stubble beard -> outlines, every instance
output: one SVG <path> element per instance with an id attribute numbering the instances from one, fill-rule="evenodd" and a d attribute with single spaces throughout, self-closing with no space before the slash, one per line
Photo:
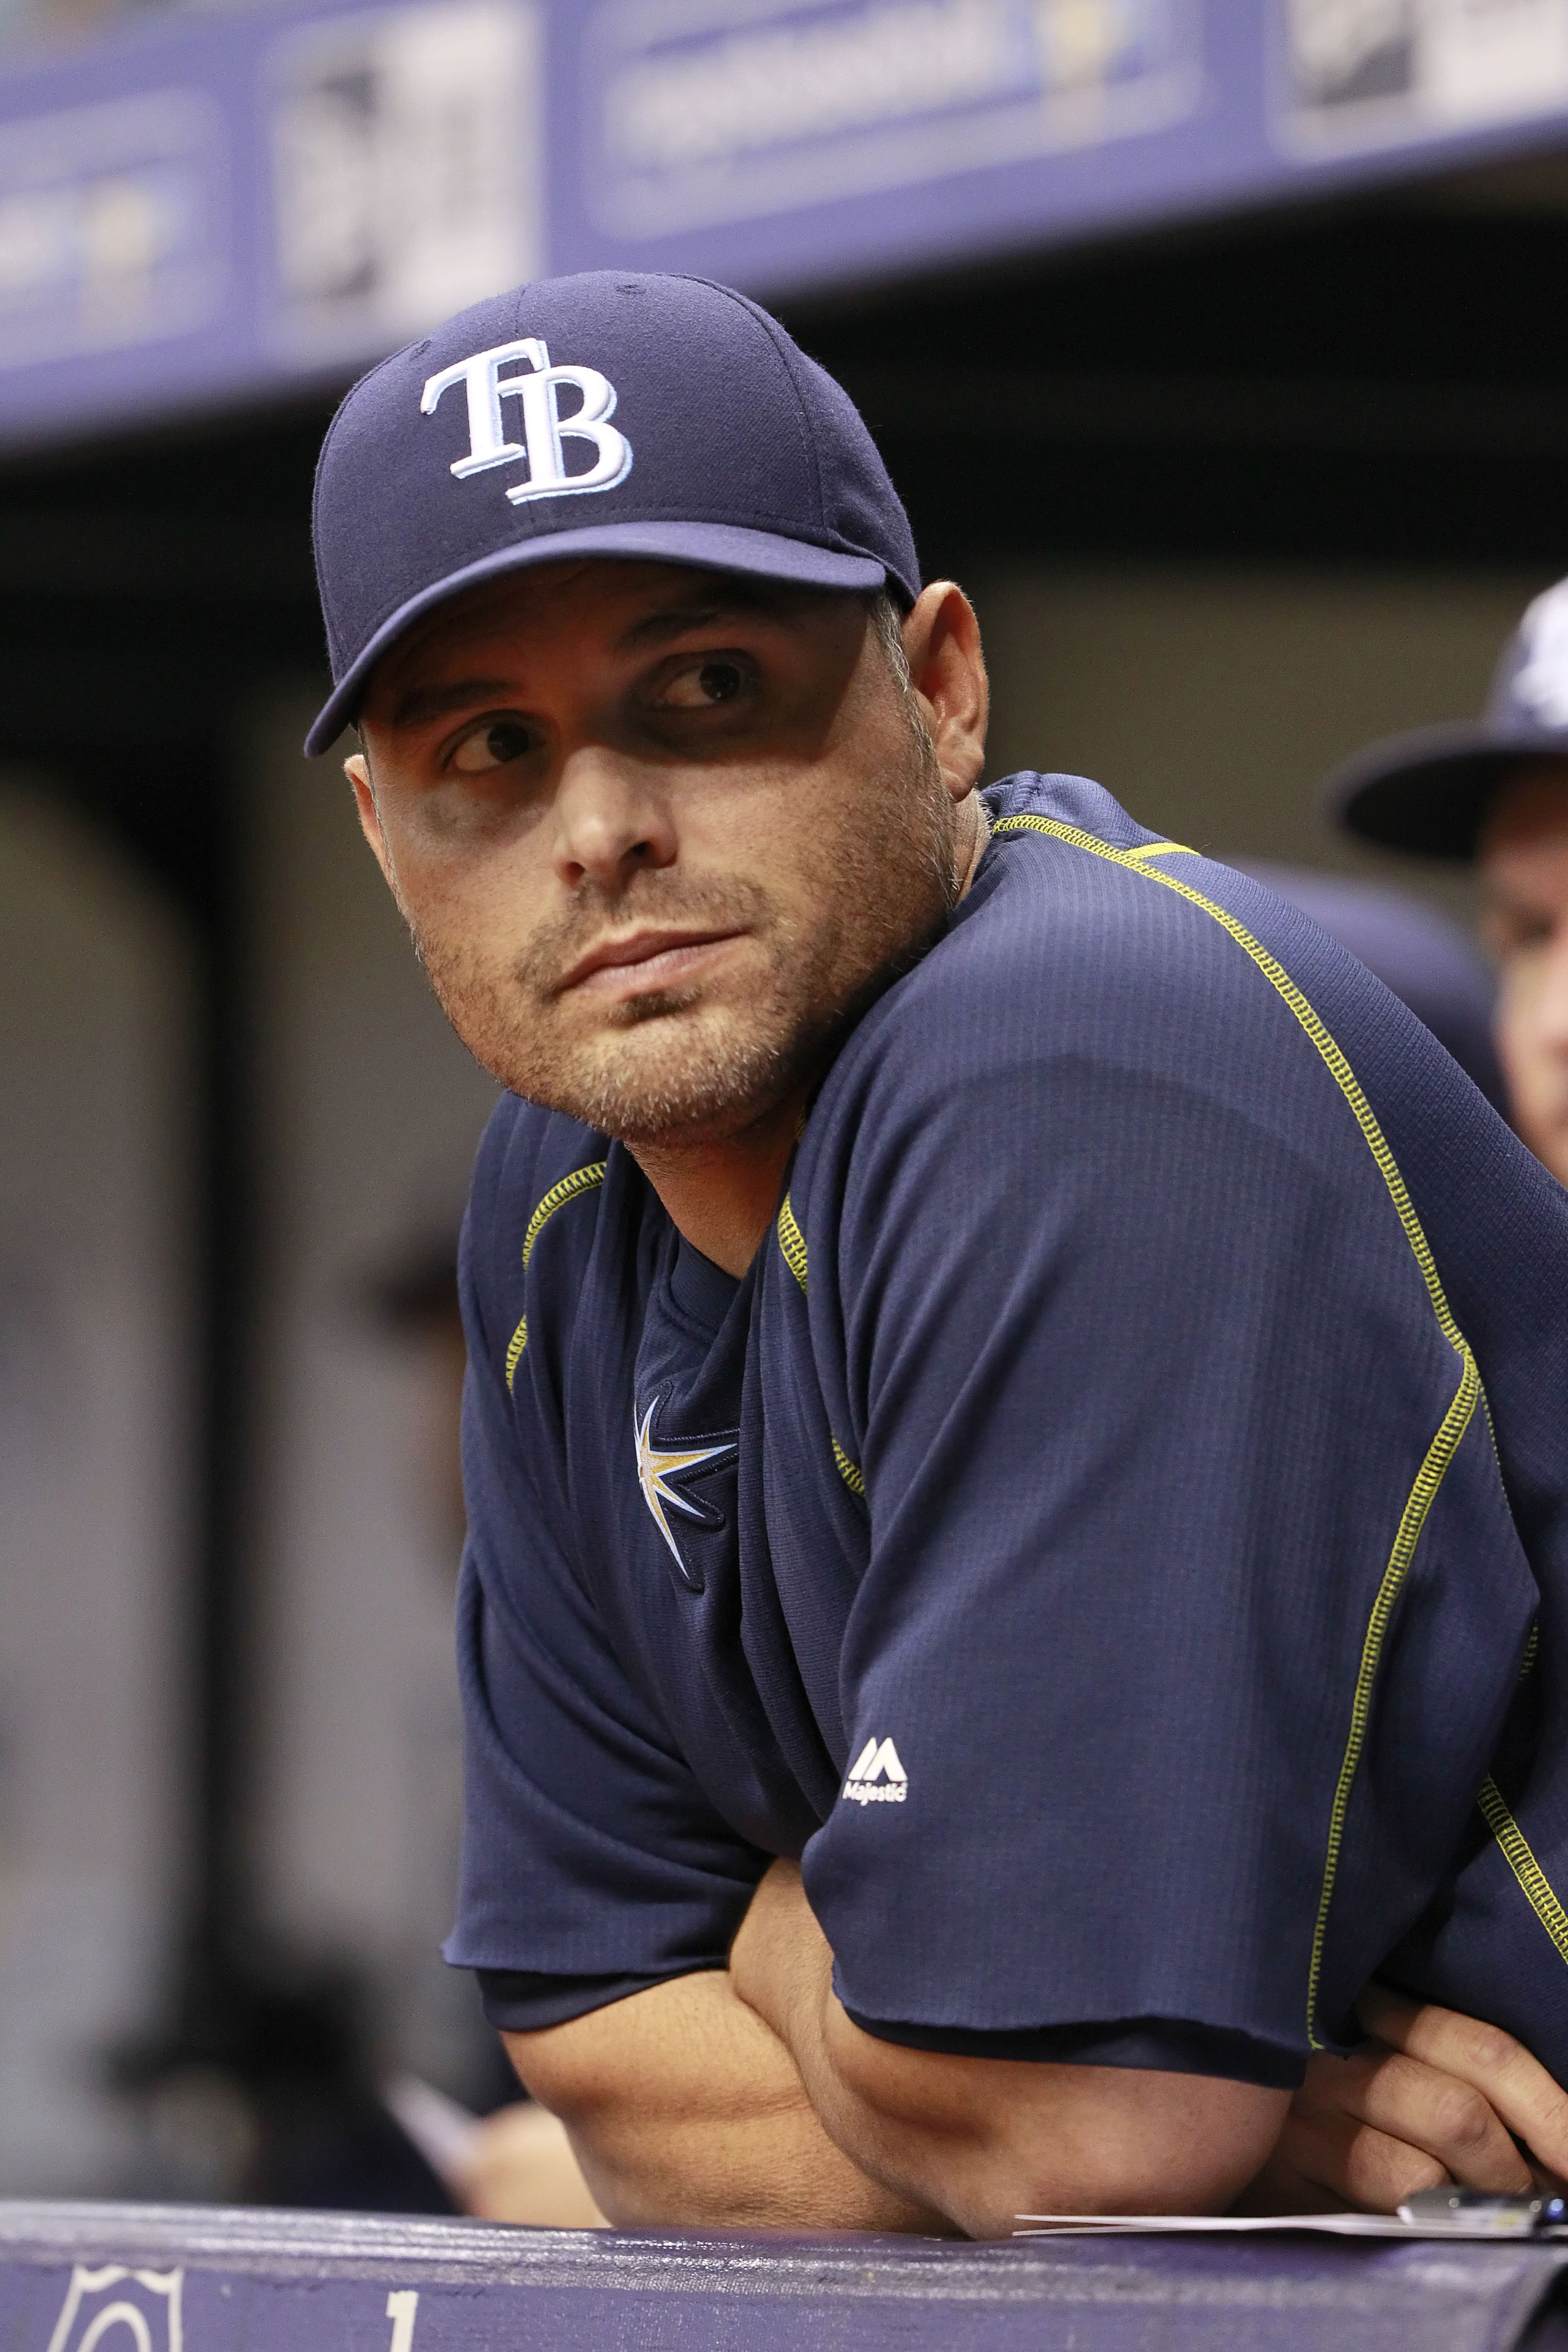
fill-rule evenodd
<path id="1" fill-rule="evenodd" d="M 694 883 L 669 872 L 640 871 L 616 894 L 585 883 L 574 905 L 497 971 L 462 942 L 438 943 L 413 929 L 416 946 L 447 1018 L 478 1060 L 510 1091 L 631 1146 L 719 1140 L 742 1130 L 822 1074 L 848 1030 L 885 989 L 926 953 L 956 900 L 955 813 L 927 740 L 917 734 L 898 776 L 870 787 L 834 839 L 811 844 L 799 902 L 813 912 L 795 916 L 760 885 L 741 879 Z M 624 1000 L 596 1018 L 586 1039 L 570 1034 L 575 1005 L 559 994 L 559 977 L 609 929 L 634 924 L 745 934 L 763 949 L 761 972 L 753 957 L 744 992 L 731 993 L 706 976 Z"/>

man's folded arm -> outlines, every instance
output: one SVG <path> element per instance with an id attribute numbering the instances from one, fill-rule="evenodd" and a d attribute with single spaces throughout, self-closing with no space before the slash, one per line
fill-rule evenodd
<path id="1" fill-rule="evenodd" d="M 912 2203 L 931 2206 L 971 2237 L 1006 2235 L 1020 2212 L 1202 2212 L 1226 2210 L 1267 2160 L 1284 2124 L 1289 2091 L 1212 2076 L 1123 2067 L 961 2056 L 895 2044 L 864 2031 L 850 2019 L 832 1991 L 832 1954 L 805 1900 L 797 1869 L 781 1862 L 765 1875 L 737 1939 L 731 1960 L 733 1986 L 787 2046 L 818 2119 L 837 2145 L 865 2172 Z"/>
<path id="2" fill-rule="evenodd" d="M 581 2168 L 603 2212 L 616 2225 L 942 2231 L 952 2225 L 870 2177 L 828 2138 L 786 2047 L 758 2013 L 737 1995 L 730 1972 L 717 1969 L 678 1977 L 552 2027 L 504 2036 L 520 2077 L 533 2095 L 564 2122 Z"/>
<path id="3" fill-rule="evenodd" d="M 584 2175 L 602 2210 L 619 2226 L 830 2227 L 1006 2235 L 1021 2210 L 1221 2210 L 1266 2162 L 1282 2126 L 1289 2093 L 1226 2079 L 1115 2066 L 1045 2064 L 911 2050 L 863 2032 L 831 1993 L 831 1958 L 791 1864 L 777 1864 L 763 1880 L 735 1944 L 731 1968 L 683 1975 L 557 2025 L 505 2037 L 526 2087 L 564 2121 Z"/>

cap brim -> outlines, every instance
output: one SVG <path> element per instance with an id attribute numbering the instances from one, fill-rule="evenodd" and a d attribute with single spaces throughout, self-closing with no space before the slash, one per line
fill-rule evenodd
<path id="1" fill-rule="evenodd" d="M 1568 761 L 1568 730 L 1527 730 L 1483 720 L 1422 729 L 1376 743 L 1341 765 L 1326 781 L 1323 797 L 1325 810 L 1344 830 L 1377 845 L 1454 861 L 1472 860 L 1487 806 L 1501 780 L 1516 767 L 1545 757 Z"/>
<path id="2" fill-rule="evenodd" d="M 343 729 L 355 721 L 372 671 L 398 638 L 422 615 L 489 579 L 544 563 L 589 558 L 670 562 L 844 593 L 869 593 L 889 583 L 883 562 L 786 537 L 732 526 L 673 520 L 616 524 L 556 532 L 519 542 L 454 572 L 405 603 L 384 622 L 337 685 L 310 730 L 303 750 L 311 758 L 326 751 Z"/>

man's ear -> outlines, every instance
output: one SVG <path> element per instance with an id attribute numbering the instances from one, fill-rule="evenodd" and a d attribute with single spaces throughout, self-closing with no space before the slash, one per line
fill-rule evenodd
<path id="1" fill-rule="evenodd" d="M 390 887 L 395 889 L 389 851 L 383 830 L 365 755 L 361 752 L 350 755 L 344 761 L 344 772 L 353 789 L 362 831 Z"/>
<path id="2" fill-rule="evenodd" d="M 962 802 L 975 786 L 984 769 L 990 693 L 977 618 L 963 592 L 952 582 L 941 581 L 927 585 L 903 623 L 903 638 L 913 688 L 922 708 L 941 772 L 954 802 Z"/>

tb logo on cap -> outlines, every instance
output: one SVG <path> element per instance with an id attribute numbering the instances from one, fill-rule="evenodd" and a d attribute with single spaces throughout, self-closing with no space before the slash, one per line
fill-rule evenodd
<path id="1" fill-rule="evenodd" d="M 507 489 L 506 499 L 516 504 L 541 498 L 611 490 L 626 478 L 634 462 L 631 444 L 609 421 L 616 405 L 616 389 L 599 371 L 580 365 L 552 365 L 545 342 L 531 337 L 485 351 L 432 375 L 424 385 L 420 413 L 430 416 L 446 393 L 460 383 L 466 389 L 469 452 L 451 464 L 450 473 L 460 478 L 525 457 L 530 478 Z M 572 476 L 566 472 L 563 445 L 567 437 L 587 441 L 596 453 L 590 469 Z M 523 440 L 508 441 L 500 404 L 510 397 L 521 403 Z M 569 383 L 582 394 L 581 407 L 564 419 L 559 415 L 558 391 Z M 524 362 L 531 373 L 501 374 L 511 362 Z"/>

